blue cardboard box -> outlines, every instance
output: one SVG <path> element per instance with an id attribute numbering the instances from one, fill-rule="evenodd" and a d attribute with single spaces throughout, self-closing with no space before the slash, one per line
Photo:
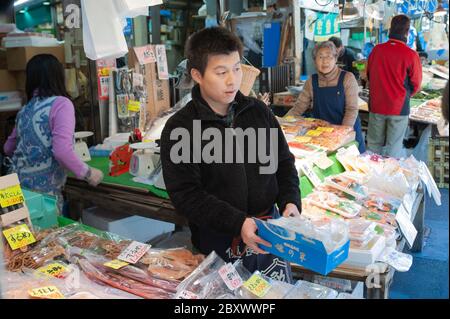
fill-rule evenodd
<path id="1" fill-rule="evenodd" d="M 343 246 L 328 254 L 322 242 L 318 240 L 306 237 L 300 234 L 255 218 L 258 229 L 258 236 L 272 244 L 270 248 L 259 244 L 260 248 L 284 259 L 321 274 L 326 275 L 346 260 L 349 252 L 350 240 L 346 242 Z"/>

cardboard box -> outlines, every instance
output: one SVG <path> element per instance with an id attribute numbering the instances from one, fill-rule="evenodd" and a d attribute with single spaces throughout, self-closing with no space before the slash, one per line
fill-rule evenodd
<path id="1" fill-rule="evenodd" d="M 291 262 L 321 274 L 326 275 L 346 260 L 349 252 L 350 241 L 347 241 L 343 246 L 328 254 L 322 242 L 311 238 L 308 238 L 303 235 L 255 218 L 258 229 L 258 236 L 272 244 L 270 248 L 263 246 L 259 246 L 264 250 Z"/>
<path id="2" fill-rule="evenodd" d="M 129 67 L 144 75 L 144 79 L 147 91 L 148 98 L 147 100 L 146 107 L 149 119 L 152 119 L 158 116 L 163 112 L 169 109 L 171 105 L 170 100 L 170 96 L 169 79 L 160 79 L 158 73 L 158 68 L 161 68 L 157 61 L 156 52 L 156 45 L 148 45 L 143 47 L 136 47 L 131 49 L 129 53 Z"/>
<path id="3" fill-rule="evenodd" d="M 36 55 L 41 54 L 51 54 L 55 56 L 60 62 L 64 64 L 65 62 L 64 46 L 58 46 L 54 47 L 23 47 L 7 48 L 6 52 L 7 60 L 7 66 L 8 70 L 13 71 L 22 71 L 26 70 L 26 65 L 30 59 Z"/>
<path id="4" fill-rule="evenodd" d="M 273 99 L 273 104 L 275 105 L 290 106 L 294 106 L 294 104 L 297 98 L 297 96 L 292 94 L 289 92 L 284 92 L 280 93 L 275 93 Z"/>
<path id="5" fill-rule="evenodd" d="M 1 70 L 0 68 L 0 92 L 7 92 L 16 91 L 17 87 L 16 78 L 14 73 L 7 70 Z"/>
<path id="6" fill-rule="evenodd" d="M 24 71 L 15 71 L 17 72 L 13 72 L 16 82 L 16 89 L 22 92 L 25 92 L 26 88 L 26 72 Z"/>

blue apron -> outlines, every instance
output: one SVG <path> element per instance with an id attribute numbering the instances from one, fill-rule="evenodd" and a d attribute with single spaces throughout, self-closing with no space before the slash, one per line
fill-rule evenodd
<path id="1" fill-rule="evenodd" d="M 244 244 L 240 237 L 232 238 L 211 231 L 205 228 L 201 232 L 199 238 L 201 245 L 209 251 L 213 250 L 226 262 L 230 262 L 232 263 L 241 258 L 244 266 L 244 267 L 252 273 L 258 269 L 263 275 L 276 280 L 292 283 L 293 281 L 290 263 L 281 258 L 271 254 L 256 254 Z M 278 210 L 274 205 L 262 218 L 267 219 L 275 219 L 280 217 Z"/>
<path id="2" fill-rule="evenodd" d="M 19 111 L 16 121 L 16 130 L 17 134 L 16 143 L 16 149 L 12 157 L 12 172 L 16 172 L 23 187 L 33 191 L 57 196 L 60 206 L 62 197 L 61 191 L 66 181 L 66 171 L 57 161 L 53 155 L 52 140 L 52 136 L 49 117 L 51 109 L 56 97 L 42 98 L 35 97 Z"/>
<path id="3" fill-rule="evenodd" d="M 324 120 L 336 125 L 342 125 L 345 111 L 345 100 L 344 79 L 346 72 L 341 70 L 337 86 L 333 87 L 319 87 L 318 74 L 312 75 L 313 93 L 313 102 L 312 117 Z M 360 119 L 358 115 L 354 125 L 354 129 L 356 134 L 356 139 L 360 153 L 365 153 L 365 144 L 362 132 Z"/>

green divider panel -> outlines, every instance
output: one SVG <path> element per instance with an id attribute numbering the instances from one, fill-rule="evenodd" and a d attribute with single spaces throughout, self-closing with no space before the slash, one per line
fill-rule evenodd
<path id="1" fill-rule="evenodd" d="M 92 157 L 92 160 L 86 163 L 90 166 L 98 169 L 102 171 L 104 175 L 104 179 L 103 182 L 113 184 L 138 188 L 150 191 L 150 192 L 159 197 L 163 198 L 168 199 L 169 197 L 166 191 L 157 188 L 153 186 L 135 182 L 132 180 L 134 176 L 127 172 L 118 176 L 109 176 L 109 157 Z"/>

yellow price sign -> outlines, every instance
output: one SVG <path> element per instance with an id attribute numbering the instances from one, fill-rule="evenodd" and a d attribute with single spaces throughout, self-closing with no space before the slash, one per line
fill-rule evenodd
<path id="1" fill-rule="evenodd" d="M 308 136 L 317 137 L 321 135 L 323 133 L 320 131 L 314 130 L 310 130 L 305 134 Z"/>
<path id="2" fill-rule="evenodd" d="M 310 142 L 312 138 L 307 136 L 299 136 L 295 137 L 295 140 L 300 143 L 306 143 Z"/>
<path id="3" fill-rule="evenodd" d="M 311 118 L 304 118 L 304 120 L 313 122 L 314 121 L 317 119 Z"/>
<path id="4" fill-rule="evenodd" d="M 26 224 L 22 224 L 15 227 L 8 229 L 4 230 L 3 233 L 9 244 L 12 250 L 14 250 L 30 245 L 36 241 L 32 233 Z"/>
<path id="5" fill-rule="evenodd" d="M 140 111 L 141 103 L 139 101 L 131 100 L 128 102 L 128 106 L 127 106 L 129 111 L 135 112 L 139 112 Z"/>
<path id="6" fill-rule="evenodd" d="M 28 291 L 29 295 L 33 298 L 52 299 L 64 299 L 64 295 L 62 294 L 56 286 L 45 286 L 47 287 L 43 287 L 32 289 Z"/>
<path id="7" fill-rule="evenodd" d="M 129 265 L 129 263 L 119 260 L 115 259 L 108 262 L 104 263 L 104 265 L 113 269 L 117 269 L 116 270 L 128 265 Z"/>
<path id="8" fill-rule="evenodd" d="M 330 133 L 334 131 L 334 128 L 330 127 L 319 127 L 315 130 L 318 131 Z"/>
<path id="9" fill-rule="evenodd" d="M 63 275 L 67 270 L 67 268 L 63 265 L 59 263 L 54 263 L 47 265 L 40 268 L 37 270 L 41 273 L 52 276 L 58 278 L 64 278 L 64 275 Z"/>
<path id="10" fill-rule="evenodd" d="M 22 203 L 24 202 L 24 198 L 20 185 L 16 185 L 14 186 L 8 187 L 0 190 L 0 206 L 3 208 Z"/>
<path id="11" fill-rule="evenodd" d="M 267 294 L 271 287 L 271 284 L 260 276 L 259 274 L 254 274 L 243 284 L 250 292 L 257 296 L 261 298 Z"/>

